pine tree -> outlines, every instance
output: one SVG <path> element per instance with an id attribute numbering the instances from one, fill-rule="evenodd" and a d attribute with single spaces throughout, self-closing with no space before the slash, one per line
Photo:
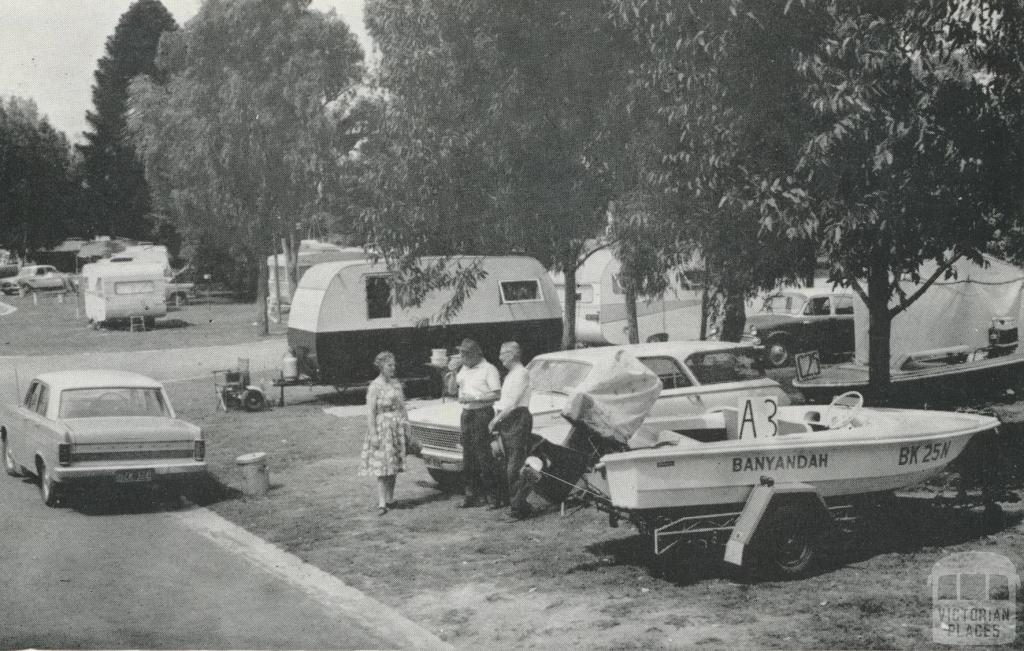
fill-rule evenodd
<path id="1" fill-rule="evenodd" d="M 144 74 L 160 78 L 155 63 L 161 33 L 177 30 L 177 24 L 160 0 L 137 0 L 121 17 L 113 35 L 107 39 L 105 55 L 99 60 L 92 90 L 94 109 L 86 114 L 91 130 L 85 133 L 86 144 L 78 146 L 82 159 L 82 172 L 85 189 L 84 221 L 90 231 L 87 235 L 106 234 L 148 240 L 155 226 L 146 219 L 151 204 L 143 167 L 128 137 L 126 129 L 126 113 L 129 84 L 136 75 Z"/>

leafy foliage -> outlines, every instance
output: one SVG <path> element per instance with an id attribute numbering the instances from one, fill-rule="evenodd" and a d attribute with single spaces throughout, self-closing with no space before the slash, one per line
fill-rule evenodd
<path id="1" fill-rule="evenodd" d="M 129 126 L 144 163 L 156 205 L 181 231 L 188 242 L 209 257 L 199 265 L 227 257 L 246 269 L 266 272 L 262 257 L 270 253 L 276 239 L 292 232 L 304 220 L 319 214 L 330 204 L 347 173 L 348 157 L 352 144 L 349 107 L 362 74 L 362 53 L 347 26 L 333 14 L 309 10 L 309 0 L 207 0 L 184 28 L 163 36 L 157 62 L 164 77 L 140 77 L 131 85 Z M 263 291 L 266 285 L 249 276 L 248 287 Z"/>
<path id="2" fill-rule="evenodd" d="M 794 146 L 807 134 L 809 110 L 801 100 L 802 83 L 794 65 L 800 52 L 822 33 L 823 19 L 817 12 L 793 9 L 783 0 L 755 3 L 738 0 L 616 0 L 614 18 L 629 30 L 647 53 L 638 69 L 638 80 L 646 89 L 660 116 L 675 135 L 675 142 L 663 150 L 663 166 L 651 168 L 651 184 L 674 197 L 678 207 L 665 226 L 676 235 L 667 239 L 676 251 L 697 247 L 703 254 L 708 272 L 727 301 L 723 339 L 738 340 L 743 327 L 743 300 L 749 292 L 804 273 L 813 257 L 807 241 L 815 235 L 815 222 L 809 218 L 782 225 L 782 216 L 804 202 L 806 192 L 792 175 L 799 153 Z"/>
<path id="3" fill-rule="evenodd" d="M 601 233 L 614 186 L 607 167 L 621 149 L 622 123 L 627 114 L 616 100 L 628 81 L 628 44 L 607 20 L 603 4 L 556 1 L 514 3 L 450 0 L 373 0 L 367 4 L 367 25 L 381 53 L 378 81 L 385 101 L 379 130 L 367 148 L 365 185 L 376 191 L 364 215 L 366 239 L 405 274 L 422 255 L 522 253 L 537 258 L 550 269 L 574 270 L 588 251 L 588 242 Z M 467 290 L 471 273 L 452 276 L 457 296 Z M 567 314 L 573 312 L 574 287 L 567 287 Z M 433 279 L 442 273 L 440 266 L 430 274 Z"/>
<path id="4" fill-rule="evenodd" d="M 832 7 L 830 32 L 813 50 L 802 55 L 798 68 L 807 80 L 806 96 L 815 113 L 816 133 L 803 144 L 798 172 L 813 185 L 813 207 L 823 235 L 821 250 L 832 264 L 834 279 L 850 284 L 866 301 L 870 309 L 871 378 L 880 395 L 889 381 L 889 331 L 891 318 L 904 309 L 960 256 L 979 263 L 1008 206 L 998 185 L 1001 175 L 996 169 L 1007 160 L 1000 140 L 1006 126 L 985 82 L 968 63 L 956 39 L 973 40 L 970 14 L 956 5 L 922 0 L 897 4 L 836 2 Z M 934 259 L 939 266 L 914 295 L 902 295 L 898 280 L 908 276 L 917 280 L 922 262 Z"/>
<path id="5" fill-rule="evenodd" d="M 33 101 L 12 97 L 5 100 L 0 97 L 0 231 L 4 245 L 26 255 L 33 251 L 59 243 L 73 226 L 72 210 L 77 204 L 77 189 L 70 145 L 64 134 L 54 130 L 45 117 L 40 116 Z"/>
<path id="6" fill-rule="evenodd" d="M 98 62 L 92 93 L 94 110 L 87 112 L 86 118 L 91 128 L 85 134 L 86 144 L 77 146 L 82 162 L 82 175 L 86 190 L 84 194 L 85 235 L 106 234 L 146 240 L 152 236 L 154 225 L 146 219 L 150 209 L 149 191 L 143 169 L 126 131 L 126 116 L 129 84 L 135 76 L 142 74 L 159 77 L 155 62 L 160 37 L 163 33 L 177 29 L 177 23 L 159 0 L 136 0 L 121 17 L 113 35 L 107 39 L 105 55 Z"/>

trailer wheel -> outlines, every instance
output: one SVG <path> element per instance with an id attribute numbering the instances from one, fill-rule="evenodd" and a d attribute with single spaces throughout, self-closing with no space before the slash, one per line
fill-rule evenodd
<path id="1" fill-rule="evenodd" d="M 756 549 L 755 556 L 758 573 L 766 578 L 796 579 L 811 574 L 821 561 L 824 532 L 820 520 L 794 504 L 790 503 L 781 505 L 772 512 L 762 526 L 763 531 Z"/>

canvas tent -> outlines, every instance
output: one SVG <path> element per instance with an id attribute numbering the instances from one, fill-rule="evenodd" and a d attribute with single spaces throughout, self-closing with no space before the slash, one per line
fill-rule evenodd
<path id="1" fill-rule="evenodd" d="M 1024 322 L 1024 269 L 985 255 L 983 267 L 964 259 L 954 263 L 955 275 L 949 278 L 940 278 L 906 310 L 892 321 L 890 348 L 892 368 L 899 368 L 910 354 L 923 351 L 958 346 L 976 350 L 988 346 L 988 331 L 993 318 L 1007 316 L 1015 319 L 1019 328 Z M 868 327 L 869 323 L 867 306 L 858 298 L 855 303 L 856 362 L 867 366 L 869 353 Z M 934 263 L 925 263 L 920 272 L 921 279 L 927 279 L 937 267 Z M 919 286 L 907 280 L 902 283 L 902 290 L 910 296 Z"/>

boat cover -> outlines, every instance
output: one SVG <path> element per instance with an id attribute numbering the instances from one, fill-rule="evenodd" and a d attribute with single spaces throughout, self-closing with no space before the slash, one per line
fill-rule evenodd
<path id="1" fill-rule="evenodd" d="M 625 351 L 619 351 L 614 357 L 596 362 L 584 381 L 580 383 L 569 397 L 561 414 L 572 422 L 581 422 L 602 436 L 625 445 L 640 426 L 659 396 L 663 385 L 657 375 L 633 356 Z"/>

